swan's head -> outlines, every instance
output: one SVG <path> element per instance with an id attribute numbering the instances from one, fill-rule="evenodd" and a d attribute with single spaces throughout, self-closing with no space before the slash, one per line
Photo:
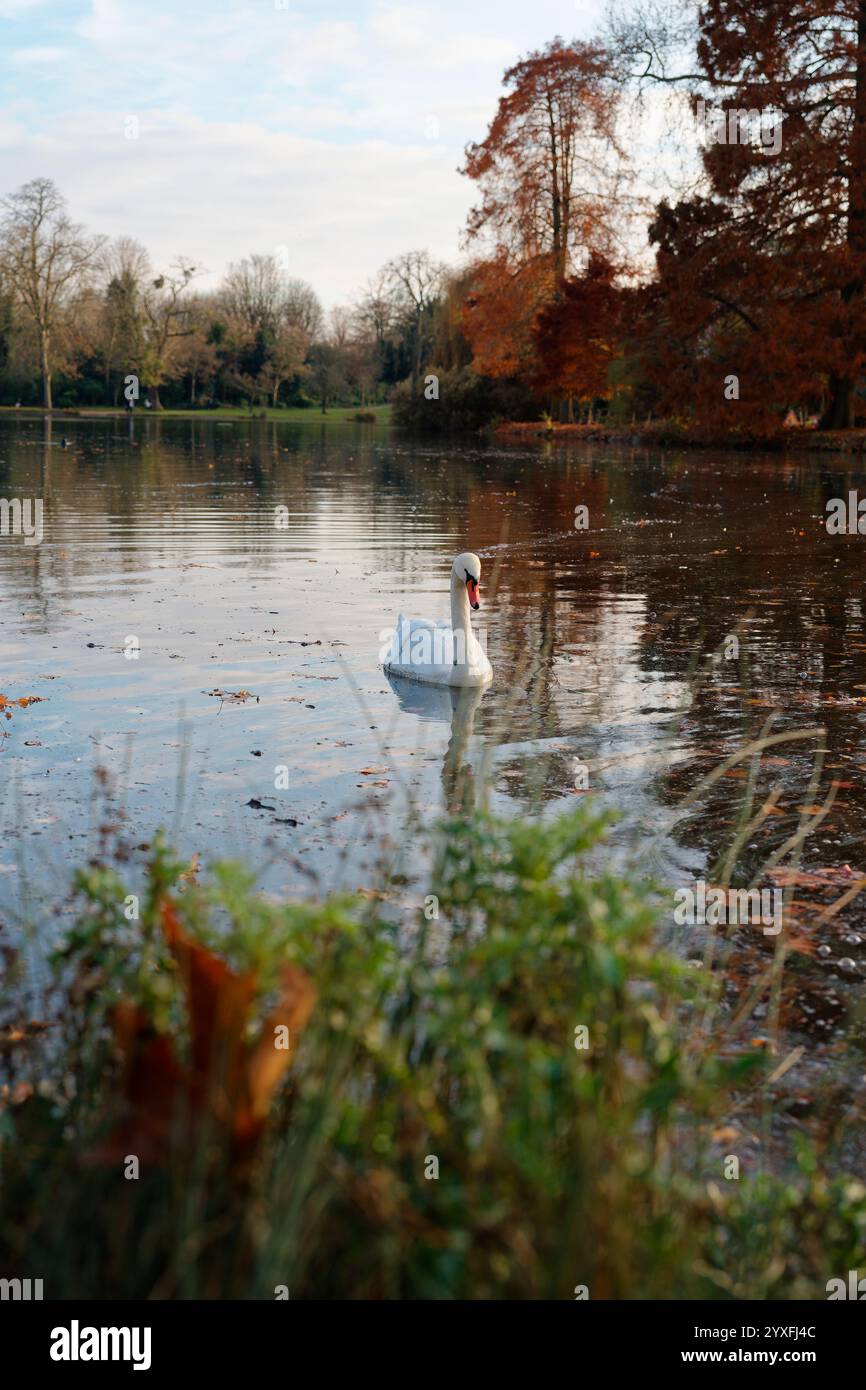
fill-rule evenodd
<path id="1" fill-rule="evenodd" d="M 481 563 L 479 557 L 471 552 L 463 552 L 454 559 L 452 570 L 452 579 L 465 585 L 471 607 L 476 611 L 480 608 L 479 587 L 481 572 Z"/>

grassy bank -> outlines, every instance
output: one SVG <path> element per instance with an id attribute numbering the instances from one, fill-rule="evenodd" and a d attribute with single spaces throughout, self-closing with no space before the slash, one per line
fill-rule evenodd
<path id="1" fill-rule="evenodd" d="M 173 418 L 177 419 L 235 421 L 265 420 L 286 423 L 374 423 L 379 425 L 390 424 L 391 406 L 386 404 L 366 407 L 330 407 L 324 412 L 317 408 L 286 407 L 282 408 L 257 408 L 251 412 L 243 407 L 223 406 L 210 410 L 165 408 L 157 411 L 138 406 L 134 413 L 135 420 Z M 56 419 L 77 418 L 92 419 L 129 417 L 126 410 L 107 407 L 80 407 L 47 411 L 40 407 L 1 406 L 0 418 L 28 417 L 33 418 L 48 416 Z M 359 420 L 371 415 L 373 420 Z"/>
<path id="2" fill-rule="evenodd" d="M 52 958 L 39 1023 L 7 1018 L 0 1058 L 5 1072 L 0 1113 L 0 1243 L 5 1277 L 44 1277 L 45 1297 L 544 1298 L 824 1297 L 826 1279 L 856 1267 L 866 1226 L 866 1192 L 858 1181 L 826 1177 L 823 1156 L 803 1151 L 799 1169 L 783 1179 L 749 1172 L 726 1182 L 717 1128 L 737 1089 L 755 1084 L 755 1057 L 717 1054 L 704 1022 L 714 1006 L 715 982 L 659 950 L 648 893 L 610 876 L 591 876 L 584 861 L 605 827 L 585 802 L 574 814 L 547 825 L 472 817 L 439 828 L 428 895 L 398 922 L 384 916 L 376 896 L 299 905 L 264 900 L 240 866 L 217 865 L 202 883 L 158 848 L 149 863 L 146 893 L 131 899 L 122 861 L 94 860 L 77 876 L 75 919 Z"/>
<path id="3" fill-rule="evenodd" d="M 694 429 L 674 421 L 652 421 L 644 425 L 563 424 L 541 420 L 524 422 L 508 421 L 495 425 L 493 433 L 497 440 L 560 439 L 585 442 L 625 444 L 632 446 L 692 448 L 717 448 L 809 452 L 863 453 L 866 448 L 866 429 L 819 431 L 801 428 L 784 429 L 771 436 L 754 437 L 738 433 L 710 433 Z"/>

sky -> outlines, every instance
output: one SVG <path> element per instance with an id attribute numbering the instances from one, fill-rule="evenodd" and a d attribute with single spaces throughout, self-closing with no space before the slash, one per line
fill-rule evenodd
<path id="1" fill-rule="evenodd" d="M 67 198 L 71 215 L 95 232 L 134 237 L 145 245 L 159 270 L 182 254 L 202 268 L 201 287 L 215 285 L 230 263 L 254 252 L 277 254 L 289 273 L 311 282 L 326 306 L 353 301 L 383 262 L 405 250 L 425 248 L 449 263 L 460 259 L 460 237 L 475 190 L 458 171 L 467 141 L 482 140 L 497 104 L 504 68 L 555 36 L 589 38 L 601 25 L 605 0 L 433 0 L 426 4 L 365 0 L 0 0 L 0 195 L 37 176 L 52 177 Z"/>

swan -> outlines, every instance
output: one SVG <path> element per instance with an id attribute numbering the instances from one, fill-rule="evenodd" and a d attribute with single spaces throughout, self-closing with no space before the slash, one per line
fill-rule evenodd
<path id="1" fill-rule="evenodd" d="M 400 614 L 383 656 L 383 666 L 387 673 L 428 684 L 452 686 L 485 686 L 492 680 L 492 668 L 470 625 L 470 607 L 476 611 L 480 608 L 478 589 L 481 572 L 481 562 L 476 554 L 464 551 L 453 560 L 451 575 L 451 622 L 406 617 Z"/>

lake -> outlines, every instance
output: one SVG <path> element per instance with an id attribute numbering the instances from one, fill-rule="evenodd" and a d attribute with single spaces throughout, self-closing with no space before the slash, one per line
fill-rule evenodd
<path id="1" fill-rule="evenodd" d="M 851 458 L 680 452 L 538 442 L 420 441 L 374 426 L 146 419 L 0 421 L 0 497 L 44 499 L 44 539 L 36 546 L 15 535 L 0 536 L 0 693 L 41 699 L 1 722 L 0 918 L 12 929 L 70 912 L 69 875 L 119 829 L 132 883 L 160 826 L 187 859 L 244 856 L 268 893 L 313 895 L 335 888 L 390 892 L 395 912 L 418 901 L 425 884 L 416 828 L 471 800 L 504 814 L 557 812 L 591 792 L 619 816 L 604 861 L 653 878 L 665 894 L 719 872 L 718 859 L 743 825 L 732 881 L 771 883 L 761 865 L 814 818 L 803 852 L 805 902 L 791 906 L 797 987 L 786 1003 L 788 1024 L 826 1040 L 842 1025 L 866 960 L 858 933 L 859 897 L 796 947 L 797 921 L 808 918 L 810 892 L 825 909 L 862 870 L 866 807 L 866 633 L 862 599 L 866 537 L 827 534 L 825 503 L 866 484 L 862 466 Z M 460 696 L 384 677 L 380 649 L 398 613 L 445 618 L 452 556 L 467 548 L 482 556 L 481 611 L 475 616 L 496 675 L 490 689 Z M 773 939 L 749 928 L 733 935 L 731 960 L 745 977 L 775 948 Z M 758 767 L 740 760 L 702 792 L 700 782 L 761 733 L 806 736 L 772 745 Z M 670 926 L 670 939 L 697 961 L 707 936 Z"/>

